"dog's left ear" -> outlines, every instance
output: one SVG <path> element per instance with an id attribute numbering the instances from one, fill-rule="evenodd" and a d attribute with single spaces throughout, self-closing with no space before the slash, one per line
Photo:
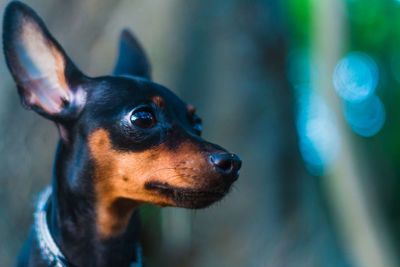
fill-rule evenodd
<path id="1" fill-rule="evenodd" d="M 3 44 L 6 62 L 17 85 L 21 100 L 24 106 L 34 110 L 45 117 L 56 121 L 68 120 L 72 118 L 81 110 L 85 101 L 86 92 L 80 86 L 84 76 L 74 65 L 57 42 L 51 35 L 38 15 L 28 6 L 18 1 L 12 1 L 7 7 L 5 11 L 3 25 Z"/>
<path id="2" fill-rule="evenodd" d="M 128 30 L 124 29 L 120 36 L 119 53 L 116 65 L 113 72 L 114 75 L 131 75 L 140 77 L 145 78 L 151 80 L 151 66 L 147 56 L 142 47 L 132 33 Z"/>

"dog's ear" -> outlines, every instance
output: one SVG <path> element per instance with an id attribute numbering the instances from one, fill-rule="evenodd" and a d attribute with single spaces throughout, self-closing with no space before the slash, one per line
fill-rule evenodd
<path id="1" fill-rule="evenodd" d="M 86 92 L 81 88 L 80 83 L 84 78 L 84 75 L 77 69 L 61 47 L 49 32 L 43 22 L 35 12 L 29 6 L 17 1 L 13 1 L 7 7 L 5 11 L 3 23 L 3 46 L 7 64 L 16 83 L 23 105 L 28 108 L 36 111 L 47 118 L 54 120 L 69 120 L 81 110 L 84 104 L 86 96 Z"/>
<path id="2" fill-rule="evenodd" d="M 151 67 L 148 59 L 143 49 L 131 32 L 126 29 L 124 29 L 121 34 L 120 38 L 119 53 L 116 65 L 113 72 L 114 75 L 130 75 L 137 76 L 149 79 L 151 78 Z"/>

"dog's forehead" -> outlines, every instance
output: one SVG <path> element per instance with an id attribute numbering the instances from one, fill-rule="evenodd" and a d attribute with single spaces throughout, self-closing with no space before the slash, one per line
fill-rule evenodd
<path id="1" fill-rule="evenodd" d="M 88 85 L 89 96 L 87 104 L 99 111 L 103 109 L 108 110 L 126 108 L 131 108 L 141 104 L 146 104 L 153 103 L 160 106 L 164 106 L 168 109 L 180 113 L 188 113 L 188 105 L 170 90 L 163 86 L 145 79 L 127 76 L 108 76 L 94 79 Z M 94 87 L 92 83 L 96 84 Z"/>

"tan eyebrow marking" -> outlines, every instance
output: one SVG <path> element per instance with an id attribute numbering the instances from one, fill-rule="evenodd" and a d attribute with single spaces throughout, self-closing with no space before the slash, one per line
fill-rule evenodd
<path id="1" fill-rule="evenodd" d="M 160 96 L 156 95 L 156 96 L 151 97 L 151 100 L 157 107 L 162 108 L 165 106 L 165 100 Z"/>
<path id="2" fill-rule="evenodd" d="M 195 114 L 196 110 L 194 106 L 189 104 L 188 103 L 187 107 L 189 115 L 193 116 Z"/>

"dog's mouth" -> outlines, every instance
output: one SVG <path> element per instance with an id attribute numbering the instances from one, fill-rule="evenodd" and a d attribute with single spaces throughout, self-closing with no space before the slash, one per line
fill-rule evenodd
<path id="1" fill-rule="evenodd" d="M 204 208 L 210 205 L 219 200 L 223 197 L 229 192 L 230 186 L 220 187 L 213 189 L 206 190 L 202 189 L 184 188 L 173 186 L 166 183 L 156 182 L 153 181 L 145 183 L 145 187 L 147 190 L 154 191 L 164 196 L 173 201 L 174 204 L 178 207 L 193 209 L 199 209 Z"/>

